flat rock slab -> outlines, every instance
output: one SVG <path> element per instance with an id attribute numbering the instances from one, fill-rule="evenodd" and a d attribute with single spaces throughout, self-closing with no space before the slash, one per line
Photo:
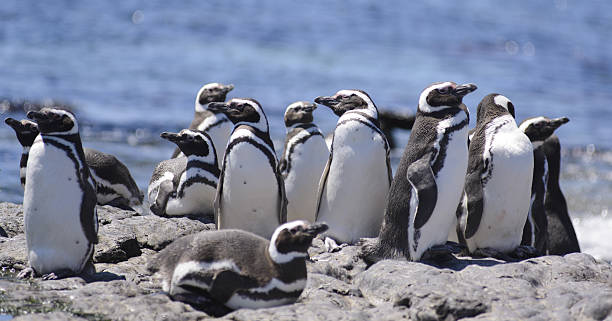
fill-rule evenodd
<path id="1" fill-rule="evenodd" d="M 612 265 L 585 254 L 572 254 L 564 256 L 548 256 L 515 263 L 506 263 L 492 259 L 475 259 L 459 257 L 440 267 L 415 262 L 384 260 L 366 269 L 365 263 L 358 258 L 360 246 L 348 246 L 335 253 L 326 253 L 321 239 L 316 239 L 309 251 L 311 259 L 307 263 L 309 278 L 307 287 L 295 304 L 266 309 L 233 311 L 219 319 L 228 320 L 448 320 L 467 319 L 490 320 L 548 320 L 612 320 Z M 169 243 L 184 235 L 214 229 L 214 225 L 188 218 L 165 218 L 154 216 L 141 216 L 134 212 L 121 210 L 108 206 L 98 207 L 100 227 L 94 258 L 97 273 L 89 284 L 79 277 L 48 281 L 15 279 L 15 274 L 27 264 L 21 205 L 0 202 L 0 224 L 10 237 L 0 237 L 0 318 L 10 315 L 19 320 L 198 320 L 213 318 L 185 303 L 173 301 L 161 291 L 159 275 L 151 275 L 146 268 L 147 262 Z"/>

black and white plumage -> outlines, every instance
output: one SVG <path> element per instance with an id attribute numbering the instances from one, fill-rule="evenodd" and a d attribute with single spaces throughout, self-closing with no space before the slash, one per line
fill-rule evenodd
<path id="1" fill-rule="evenodd" d="M 546 156 L 548 167 L 548 175 L 546 193 L 544 204 L 548 225 L 547 229 L 548 239 L 548 253 L 552 255 L 563 255 L 576 252 L 580 252 L 580 247 L 576 235 L 568 210 L 565 198 L 559 184 L 561 153 L 561 147 L 560 142 L 557 136 L 553 135 L 546 139 L 541 147 Z"/>
<path id="2" fill-rule="evenodd" d="M 42 275 L 45 280 L 80 274 L 88 274 L 94 272 L 92 260 L 94 245 L 97 241 L 98 223 L 96 209 L 96 188 L 86 163 L 76 119 L 70 112 L 49 108 L 44 108 L 39 111 L 29 111 L 28 116 L 36 121 L 40 132 L 31 147 L 27 164 L 26 182 L 23 202 L 25 222 L 25 229 L 29 268 L 20 272 L 19 277 L 26 277 L 32 275 Z"/>
<path id="3" fill-rule="evenodd" d="M 184 156 L 161 162 L 155 169 L 148 188 L 148 194 L 151 210 L 154 214 L 162 216 L 193 215 L 214 217 L 214 202 L 220 173 L 216 155 L 215 147 L 210 137 L 206 133 L 187 129 L 183 129 L 178 133 L 163 132 L 161 137 L 178 145 Z"/>
<path id="4" fill-rule="evenodd" d="M 279 163 L 279 170 L 284 179 L 287 201 L 287 221 L 300 220 L 314 221 L 315 217 L 317 201 L 317 190 L 320 178 L 329 156 L 329 151 L 322 134 L 318 127 L 313 122 L 313 112 L 316 108 L 315 104 L 303 101 L 290 104 L 287 108 L 284 117 L 285 124 L 287 131 L 283 153 Z"/>
<path id="5" fill-rule="evenodd" d="M 371 263 L 381 259 L 403 256 L 414 261 L 419 260 L 430 249 L 443 250 L 449 233 L 456 221 L 454 213 L 461 196 L 468 160 L 467 140 L 468 136 L 469 114 L 467 107 L 462 103 L 463 97 L 478 88 L 472 84 L 457 85 L 453 82 L 433 83 L 423 90 L 420 96 L 416 117 L 411 134 L 390 189 L 385 210 L 385 217 L 378 241 L 372 248 L 365 247 L 363 252 L 365 260 Z"/>
<path id="6" fill-rule="evenodd" d="M 386 196 L 392 179 L 389 158 L 389 147 L 387 141 L 378 124 L 378 111 L 371 98 L 362 90 L 340 90 L 333 96 L 316 98 L 315 102 L 331 108 L 334 113 L 340 117 L 335 128 L 329 158 L 319 184 L 316 221 L 326 221 L 330 228 L 326 234 L 325 244 L 329 252 L 339 248 L 337 242 L 346 243 L 356 243 L 360 238 L 376 236 L 382 222 Z"/>
<path id="7" fill-rule="evenodd" d="M 96 183 L 97 205 L 110 205 L 125 209 L 133 209 L 140 212 L 143 199 L 143 194 L 139 189 L 126 166 L 120 161 L 115 156 L 92 149 L 84 148 L 85 160 Z M 18 121 L 12 118 L 8 118 L 4 121 L 13 128 L 19 141 L 23 148 L 20 164 L 20 182 L 25 189 L 28 156 L 31 147 L 39 133 L 36 123 L 29 120 L 24 120 Z"/>
<path id="8" fill-rule="evenodd" d="M 307 273 L 305 261 L 308 256 L 307 252 L 313 238 L 328 228 L 325 224 L 310 224 L 305 221 L 293 221 L 284 224 L 275 229 L 270 241 L 252 233 L 241 230 L 232 230 L 207 231 L 185 236 L 175 241 L 159 253 L 149 264 L 149 269 L 160 273 L 163 279 L 162 284 L 163 290 L 176 300 L 186 301 L 199 306 L 214 303 L 221 304 L 231 309 L 248 308 L 263 308 L 293 303 L 297 300 L 307 283 Z"/>
<path id="9" fill-rule="evenodd" d="M 188 129 L 206 132 L 211 138 L 215 146 L 218 160 L 222 160 L 226 146 L 233 128 L 231 121 L 221 112 L 210 111 L 207 107 L 210 102 L 224 102 L 228 93 L 235 88 L 232 84 L 226 85 L 218 83 L 210 83 L 201 87 L 196 96 L 194 117 Z M 171 158 L 179 157 L 181 153 L 179 148 L 176 148 Z"/>
<path id="10" fill-rule="evenodd" d="M 286 199 L 283 179 L 277 168 L 277 160 L 274 146 L 270 138 L 267 118 L 261 106 L 256 100 L 247 98 L 235 98 L 225 103 L 214 102 L 209 104 L 208 109 L 216 112 L 223 111 L 234 124 L 234 128 L 230 137 L 225 153 L 215 201 L 215 218 L 218 229 L 237 228 L 252 232 L 263 237 L 269 238 L 276 227 L 286 221 Z"/>
<path id="11" fill-rule="evenodd" d="M 520 258 L 530 254 L 532 249 L 519 247 L 522 237 L 523 228 L 529 211 L 533 168 L 533 149 L 528 137 L 518 128 L 512 114 L 514 107 L 510 99 L 498 94 L 489 94 L 479 104 L 477 114 L 477 124 L 470 143 L 468 169 L 465 182 L 465 192 L 467 199 L 467 218 L 464 234 L 469 251 L 474 255 L 491 256 L 508 259 L 508 255 Z"/>
<path id="12" fill-rule="evenodd" d="M 534 165 L 531 192 L 531 205 L 525 225 L 521 244 L 535 247 L 539 254 L 543 255 L 547 254 L 548 242 L 548 221 L 545 213 L 544 204 L 548 174 L 548 165 L 546 160 L 546 156 L 541 147 L 545 140 L 560 126 L 568 122 L 569 118 L 564 118 L 551 119 L 544 117 L 535 117 L 524 120 L 519 127 L 529 138 L 533 145 Z"/>

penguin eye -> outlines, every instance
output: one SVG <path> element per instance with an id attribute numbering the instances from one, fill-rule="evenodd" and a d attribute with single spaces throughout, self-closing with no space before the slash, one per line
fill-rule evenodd
<path id="1" fill-rule="evenodd" d="M 533 125 L 537 128 L 539 128 L 543 127 L 543 124 L 542 123 L 536 123 Z"/>
<path id="2" fill-rule="evenodd" d="M 187 140 L 189 141 L 193 141 L 194 139 L 194 137 L 192 136 L 187 136 Z"/>
<path id="3" fill-rule="evenodd" d="M 52 118 L 56 120 L 58 120 L 62 117 L 58 114 L 52 114 Z"/>
<path id="4" fill-rule="evenodd" d="M 446 95 L 450 93 L 450 87 L 446 86 L 448 87 L 445 87 L 437 89 L 438 92 L 443 95 Z"/>

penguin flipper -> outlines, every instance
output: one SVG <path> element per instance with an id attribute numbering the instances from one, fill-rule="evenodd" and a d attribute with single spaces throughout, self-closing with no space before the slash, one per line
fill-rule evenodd
<path id="1" fill-rule="evenodd" d="M 287 222 L 287 207 L 288 201 L 286 197 L 285 187 L 283 178 L 278 169 L 275 173 L 277 183 L 279 192 L 279 198 L 277 211 L 279 214 L 279 224 L 283 224 Z"/>
<path id="2" fill-rule="evenodd" d="M 466 177 L 465 192 L 467 199 L 467 221 L 464 235 L 466 239 L 468 239 L 474 236 L 478 229 L 481 221 L 483 209 L 483 187 L 480 175 L 480 171 L 469 172 Z"/>
<path id="3" fill-rule="evenodd" d="M 166 206 L 171 194 L 175 191 L 174 186 L 171 181 L 164 181 L 159 185 L 157 195 L 154 202 L 151 207 L 153 213 L 159 216 L 164 216 L 165 214 Z"/>
<path id="4" fill-rule="evenodd" d="M 98 228 L 98 223 L 96 207 L 97 199 L 95 187 L 95 184 L 89 183 L 86 179 L 83 183 L 84 183 L 84 188 L 86 189 L 81 206 L 80 219 L 83 230 L 88 241 L 93 244 L 97 244 L 98 242 L 97 234 Z"/>
<path id="5" fill-rule="evenodd" d="M 225 155 L 224 158 L 221 172 L 220 173 L 217 186 L 217 190 L 214 201 L 213 205 L 214 213 L 214 222 L 217 228 L 218 230 L 219 228 L 219 217 L 221 214 L 222 207 L 221 206 L 221 201 L 223 189 L 224 176 L 226 167 L 225 159 Z"/>
<path id="6" fill-rule="evenodd" d="M 320 208 L 321 200 L 323 193 L 327 180 L 332 160 L 333 150 L 330 153 L 326 166 L 322 174 L 319 184 L 318 188 L 317 207 L 316 205 L 315 221 L 318 220 L 319 212 Z"/>
<path id="7" fill-rule="evenodd" d="M 419 229 L 428 221 L 432 214 L 437 201 L 437 186 L 434 174 L 429 161 L 429 153 L 423 157 L 409 165 L 407 169 L 407 178 L 410 183 L 417 192 L 418 204 L 413 224 L 415 229 Z"/>
<path id="8" fill-rule="evenodd" d="M 212 280 L 209 292 L 212 298 L 221 302 L 226 302 L 231 298 L 233 294 L 240 290 L 244 290 L 259 286 L 256 280 L 232 270 L 222 270 L 215 273 Z"/>

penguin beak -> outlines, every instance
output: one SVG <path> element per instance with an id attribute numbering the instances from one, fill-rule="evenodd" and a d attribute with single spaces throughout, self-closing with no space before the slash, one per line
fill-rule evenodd
<path id="1" fill-rule="evenodd" d="M 175 133 L 168 132 L 164 132 L 160 134 L 160 137 L 169 141 L 174 142 L 178 141 L 179 139 L 179 134 Z"/>
<path id="2" fill-rule="evenodd" d="M 474 84 L 470 83 L 466 84 L 465 84 L 457 86 L 454 90 L 454 95 L 462 97 L 476 90 L 477 88 L 478 87 Z"/>
<path id="3" fill-rule="evenodd" d="M 562 117 L 560 118 L 552 119 L 549 124 L 553 129 L 557 129 L 558 128 L 562 125 L 569 122 L 569 119 L 566 117 Z"/>
<path id="4" fill-rule="evenodd" d="M 14 129 L 17 129 L 20 122 L 15 119 L 9 117 L 5 119 L 5 123 Z"/>
<path id="5" fill-rule="evenodd" d="M 305 112 L 311 113 L 315 110 L 317 109 L 317 105 L 315 104 L 307 104 L 302 107 Z"/>
<path id="6" fill-rule="evenodd" d="M 326 231 L 328 229 L 328 225 L 324 223 L 314 223 L 309 226 L 310 227 L 305 228 L 303 232 L 313 237 L 315 237 L 319 234 Z"/>
<path id="7" fill-rule="evenodd" d="M 337 105 L 339 102 L 335 97 L 329 96 L 318 96 L 320 97 L 316 97 L 314 100 L 317 104 L 321 104 L 331 108 L 333 109 L 333 107 Z"/>
<path id="8" fill-rule="evenodd" d="M 224 102 L 212 102 L 208 104 L 207 109 L 213 112 L 223 112 L 227 111 L 229 106 Z"/>
<path id="9" fill-rule="evenodd" d="M 223 88 L 224 93 L 226 93 L 226 94 L 233 90 L 235 88 L 233 84 L 227 84 L 229 85 L 224 85 Z"/>

